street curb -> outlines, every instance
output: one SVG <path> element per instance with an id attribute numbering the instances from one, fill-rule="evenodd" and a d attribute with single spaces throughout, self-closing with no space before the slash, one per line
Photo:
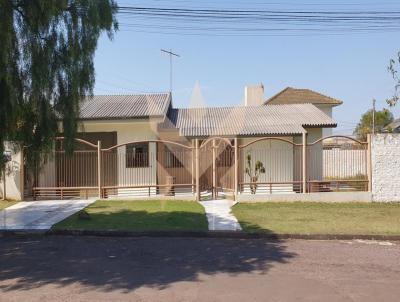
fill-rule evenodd
<path id="1" fill-rule="evenodd" d="M 310 240 L 368 240 L 391 241 L 400 241 L 400 235 L 373 235 L 339 234 L 287 234 L 261 233 L 247 233 L 240 231 L 155 231 L 122 231 L 112 230 L 102 231 L 80 230 L 50 230 L 46 231 L 30 230 L 7 230 L 5 231 L 0 231 L 0 237 L 18 237 L 35 235 L 36 236 L 46 236 L 50 235 L 61 236 L 83 236 L 106 237 L 173 237 L 196 238 L 215 238 L 238 239 L 258 239 L 281 240 L 293 239 Z"/>

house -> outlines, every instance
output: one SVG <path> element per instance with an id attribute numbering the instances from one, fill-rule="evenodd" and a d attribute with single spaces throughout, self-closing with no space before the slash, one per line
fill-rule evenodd
<path id="1" fill-rule="evenodd" d="M 53 155 L 42 155 L 43 162 L 35 168 L 22 167 L 23 154 L 13 157 L 14 174 L 11 178 L 15 185 L 12 189 L 21 196 L 37 198 L 71 198 L 95 196 L 108 197 L 137 197 L 204 198 L 209 195 L 242 197 L 256 195 L 282 194 L 286 196 L 309 192 L 366 191 L 369 185 L 368 170 L 368 144 L 349 137 L 339 138 L 357 144 L 358 148 L 325 148 L 324 130 L 337 126 L 328 109 L 338 103 L 328 105 L 326 100 L 319 101 L 322 107 L 307 102 L 301 97 L 294 101 L 294 91 L 287 89 L 279 95 L 291 95 L 284 101 L 276 96 L 265 102 L 262 84 L 245 87 L 245 103 L 241 106 L 225 107 L 175 108 L 171 93 L 159 93 L 131 95 L 112 95 L 96 96 L 84 100 L 81 105 L 78 131 L 73 156 L 68 155 L 64 150 L 62 132 L 55 142 Z M 301 94 L 316 95 L 302 90 Z"/>
<path id="2" fill-rule="evenodd" d="M 308 103 L 314 105 L 330 117 L 332 117 L 333 108 L 342 104 L 342 101 L 322 94 L 308 89 L 300 89 L 288 87 L 283 90 L 265 101 L 265 105 L 290 104 L 303 104 Z M 323 135 L 326 136 L 332 135 L 332 128 L 325 128 L 323 131 Z"/>

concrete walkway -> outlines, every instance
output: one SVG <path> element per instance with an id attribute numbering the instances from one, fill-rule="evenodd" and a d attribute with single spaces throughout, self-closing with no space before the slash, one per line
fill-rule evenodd
<path id="1" fill-rule="evenodd" d="M 212 200 L 204 201 L 200 202 L 205 209 L 206 214 L 208 221 L 208 226 L 209 230 L 234 231 L 241 230 L 240 224 L 236 218 L 231 212 L 231 208 L 236 202 L 226 199 L 220 200 Z"/>
<path id="2" fill-rule="evenodd" d="M 95 201 L 95 199 L 90 200 L 58 200 L 42 201 L 20 202 L 12 206 L 0 211 L 0 230 L 48 230 L 55 224 L 89 205 Z"/>

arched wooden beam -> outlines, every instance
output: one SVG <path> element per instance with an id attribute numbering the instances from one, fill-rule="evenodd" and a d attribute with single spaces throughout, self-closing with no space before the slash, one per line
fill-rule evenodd
<path id="1" fill-rule="evenodd" d="M 343 135 L 333 135 L 325 137 L 319 139 L 316 141 L 307 145 L 311 146 L 314 145 L 324 140 L 331 138 L 343 138 L 351 140 L 359 144 L 364 145 L 368 144 L 367 142 L 363 142 L 351 137 Z"/>
<path id="2" fill-rule="evenodd" d="M 285 142 L 290 144 L 294 146 L 302 146 L 302 144 L 297 144 L 292 142 L 292 141 L 285 139 L 277 137 L 264 137 L 255 140 L 243 145 L 240 145 L 239 148 L 244 148 L 248 146 L 261 141 L 270 140 L 276 140 Z"/>
<path id="3" fill-rule="evenodd" d="M 201 143 L 200 148 L 204 147 L 205 145 L 214 140 L 219 140 L 219 142 L 217 147 L 219 147 L 219 143 L 220 145 L 221 141 L 223 141 L 229 145 L 229 146 L 233 147 L 233 146 L 230 140 L 226 138 L 220 137 L 211 137 L 202 142 L 202 145 Z"/>
<path id="4" fill-rule="evenodd" d="M 142 140 L 140 141 L 133 141 L 116 145 L 109 148 L 103 149 L 100 150 L 103 151 L 110 151 L 117 148 L 131 144 L 148 143 L 157 143 L 170 144 L 174 145 L 188 149 L 193 149 L 193 147 L 189 146 L 179 143 L 171 141 L 161 140 Z"/>

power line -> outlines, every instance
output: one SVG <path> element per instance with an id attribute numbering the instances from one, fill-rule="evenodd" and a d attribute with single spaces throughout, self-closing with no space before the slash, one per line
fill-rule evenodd
<path id="1" fill-rule="evenodd" d="M 226 34 L 281 33 L 292 32 L 298 34 L 319 32 L 328 33 L 375 32 L 400 31 L 400 8 L 389 10 L 359 10 L 340 10 L 282 9 L 242 9 L 208 8 L 166 7 L 131 6 L 119 6 L 119 13 L 122 27 L 136 28 L 140 31 L 159 33 L 163 34 L 170 33 L 208 34 Z M 135 22 L 131 23 L 132 17 Z"/>

